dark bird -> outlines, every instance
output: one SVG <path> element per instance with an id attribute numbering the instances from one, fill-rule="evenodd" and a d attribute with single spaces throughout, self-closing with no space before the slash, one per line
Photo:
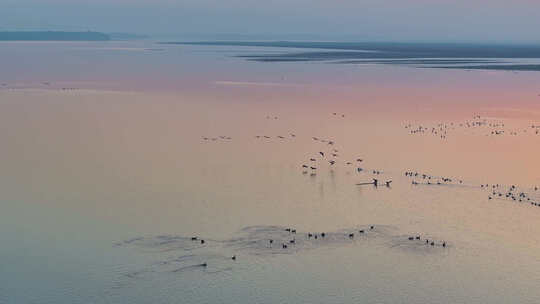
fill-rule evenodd
<path id="1" fill-rule="evenodd" d="M 236 260 L 236 256 L 234 254 L 231 258 L 232 260 Z"/>
<path id="2" fill-rule="evenodd" d="M 204 244 L 205 242 L 206 241 L 202 239 L 200 240 L 201 244 Z"/>
<path id="3" fill-rule="evenodd" d="M 319 152 L 320 155 L 324 157 L 324 153 L 323 152 Z"/>
<path id="4" fill-rule="evenodd" d="M 191 240 L 194 241 L 198 239 L 197 237 L 191 237 Z"/>

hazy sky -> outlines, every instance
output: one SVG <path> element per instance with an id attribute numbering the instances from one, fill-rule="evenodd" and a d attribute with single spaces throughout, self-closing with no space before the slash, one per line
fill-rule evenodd
<path id="1" fill-rule="evenodd" d="M 408 40 L 463 41 L 540 42 L 540 1 L 533 0 L 256 0 L 61 0 L 0 0 L 0 30 L 31 29 L 97 30 L 107 32 L 132 32 L 152 34 L 230 34 L 291 36 L 291 34 L 317 34 L 322 38 L 341 37 L 357 40 Z"/>

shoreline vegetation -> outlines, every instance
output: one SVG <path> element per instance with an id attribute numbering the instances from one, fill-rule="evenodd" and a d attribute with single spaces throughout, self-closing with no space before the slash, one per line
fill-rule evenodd
<path id="1" fill-rule="evenodd" d="M 76 32 L 54 31 L 0 31 L 0 41 L 107 41 L 111 40 L 111 36 L 107 34 L 99 32 L 88 31 L 84 32 Z"/>

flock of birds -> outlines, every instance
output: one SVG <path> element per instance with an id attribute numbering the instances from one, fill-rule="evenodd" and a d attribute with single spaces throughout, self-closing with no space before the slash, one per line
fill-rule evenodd
<path id="1" fill-rule="evenodd" d="M 364 161 L 363 157 L 349 160 L 340 160 L 340 150 L 336 148 L 336 144 L 335 140 L 322 138 L 313 136 L 311 139 L 324 145 L 325 149 L 313 153 L 313 156 L 307 159 L 305 163 L 301 164 L 301 174 L 313 177 L 317 176 L 317 171 L 322 167 L 330 168 L 331 171 L 338 163 L 352 168 L 358 173 L 372 173 L 371 181 L 356 183 L 357 186 L 370 185 L 377 187 L 382 185 L 390 188 L 392 183 L 391 179 L 380 181 L 378 177 L 382 172 L 381 170 L 367 169 L 361 166 Z M 475 115 L 472 120 L 457 124 L 451 123 L 439 123 L 436 128 L 429 128 L 421 126 L 414 128 L 409 124 L 405 126 L 412 134 L 430 132 L 435 135 L 441 136 L 445 139 L 449 130 L 454 130 L 457 128 L 476 128 L 480 127 L 499 128 L 505 128 L 504 122 L 495 122 L 484 119 L 479 115 Z M 416 171 L 405 171 L 403 175 L 411 179 L 411 185 L 465 185 L 463 179 L 440 176 L 433 175 Z M 511 186 L 507 192 L 495 191 L 501 186 L 498 184 L 492 186 L 494 191 L 488 197 L 489 201 L 496 198 L 522 202 L 527 201 L 533 206 L 540 206 L 540 200 L 535 200 L 524 192 L 516 193 L 516 186 Z M 276 138 L 281 140 L 297 138 L 297 136 L 294 132 L 286 136 L 280 135 L 275 136 L 261 135 L 255 135 L 255 138 L 260 140 Z M 202 137 L 206 141 L 230 141 L 233 137 L 220 135 L 216 137 Z M 540 130 L 540 125 L 530 125 L 537 135 Z M 345 117 L 345 115 L 333 111 L 332 116 Z M 278 119 L 278 116 L 273 116 L 267 115 L 266 119 Z M 493 131 L 495 135 L 503 134 L 504 130 L 499 131 Z M 488 185 L 481 184 L 480 188 L 487 189 Z M 537 191 L 539 187 L 535 187 L 533 191 Z M 512 130 L 509 134 L 513 134 Z"/>
<path id="2" fill-rule="evenodd" d="M 540 199 L 532 197 L 532 196 L 524 191 L 519 191 L 515 185 L 508 186 L 507 190 L 502 190 L 503 186 L 496 184 L 488 185 L 490 184 L 482 184 L 481 187 L 482 188 L 489 191 L 488 200 L 498 199 L 502 199 L 522 203 L 520 202 L 528 203 L 532 206 L 536 206 L 540 207 Z M 532 188 L 532 192 L 537 192 L 539 189 L 538 185 Z"/>
<path id="3" fill-rule="evenodd" d="M 280 250 L 284 250 L 292 248 L 298 244 L 301 239 L 313 241 L 318 240 L 322 241 L 328 238 L 336 239 L 340 233 L 338 232 L 329 233 L 323 232 L 297 232 L 297 229 L 288 227 L 281 230 L 286 233 L 286 236 L 280 240 L 272 238 L 266 238 L 267 248 L 279 248 Z M 358 236 L 367 235 L 376 230 L 374 225 L 370 225 L 362 229 L 359 228 L 353 231 L 342 232 L 341 239 L 345 240 L 347 239 L 351 241 L 355 239 Z M 419 235 L 413 236 L 405 236 L 404 238 L 409 241 L 422 241 L 417 243 L 433 247 L 439 246 L 442 247 L 447 247 L 446 241 L 437 241 L 433 239 L 423 238 Z M 190 237 L 191 242 L 196 242 L 202 246 L 206 244 L 205 239 L 195 236 Z M 199 266 L 206 267 L 210 264 L 206 261 L 194 266 Z M 123 243 L 128 244 L 134 241 L 142 240 L 142 238 L 134 238 L 136 239 L 126 241 Z M 238 258 L 236 254 L 228 257 L 231 260 L 236 261 Z M 253 240 L 249 243 L 257 242 Z"/>
<path id="4" fill-rule="evenodd" d="M 430 135 L 438 137 L 442 139 L 446 139 L 450 132 L 458 130 L 475 129 L 484 132 L 485 136 L 500 136 L 505 135 L 518 136 L 516 135 L 527 133 L 528 128 L 510 129 L 504 129 L 507 127 L 504 122 L 483 118 L 479 115 L 474 115 L 473 119 L 457 123 L 451 122 L 447 123 L 443 122 L 436 123 L 435 125 L 413 125 L 412 123 L 408 123 L 403 127 L 412 135 Z M 531 124 L 531 128 L 534 135 L 540 135 L 540 125 Z"/>
<path id="5" fill-rule="evenodd" d="M 348 160 L 340 160 L 340 152 L 334 140 L 317 137 L 310 137 L 313 141 L 323 144 L 325 148 L 314 152 L 312 156 L 300 165 L 302 174 L 314 177 L 321 168 L 328 168 L 332 171 L 338 164 L 353 168 L 355 172 L 372 174 L 371 181 L 356 183 L 357 186 L 367 185 L 391 187 L 392 179 L 387 179 L 381 182 L 378 177 L 383 172 L 379 170 L 368 170 L 363 167 L 364 161 L 361 157 Z M 505 131 L 505 122 L 489 121 L 476 114 L 473 119 L 460 123 L 439 123 L 434 127 L 420 126 L 415 127 L 410 123 L 404 127 L 409 130 L 411 134 L 432 134 L 445 140 L 450 132 L 458 129 L 481 128 L 490 130 L 490 135 L 500 135 L 507 134 L 516 135 L 518 131 Z M 520 202 L 527 202 L 534 206 L 540 206 L 540 200 L 534 200 L 532 196 L 523 191 L 518 191 L 516 186 L 513 185 L 503 192 L 503 186 L 498 184 L 481 184 L 479 188 L 491 191 L 487 199 L 505 199 Z M 465 186 L 464 180 L 460 178 L 433 175 L 416 171 L 405 171 L 404 176 L 410 180 L 412 185 L 458 185 Z M 288 239 L 279 241 L 271 238 L 267 240 L 269 247 L 277 245 L 281 250 L 296 246 L 299 235 L 295 228 L 286 228 L 285 231 L 290 234 Z M 428 246 L 448 247 L 446 241 L 439 241 L 418 235 L 406 236 L 406 240 L 420 242 Z M 293 139 L 298 136 L 294 133 L 290 133 L 286 136 L 280 135 L 275 136 L 261 135 L 254 135 L 256 139 L 260 140 L 276 138 L 280 140 Z M 364 235 L 376 228 L 372 225 L 366 229 L 362 229 L 352 232 L 348 232 L 344 237 L 352 240 L 358 235 Z M 308 232 L 302 237 L 311 240 L 321 240 L 327 237 L 326 232 L 318 233 Z M 223 135 L 215 137 L 202 137 L 206 141 L 230 141 L 232 137 Z M 540 130 L 540 125 L 532 124 L 531 128 L 537 135 Z M 205 244 L 205 240 L 192 236 L 191 241 Z M 267 115 L 266 119 L 278 120 L 278 116 Z M 334 112 L 332 116 L 345 117 L 345 115 Z M 229 259 L 236 260 L 238 256 L 232 255 Z M 538 191 L 538 187 L 534 187 L 534 191 Z M 206 262 L 200 265 L 206 267 Z M 466 186 L 472 186 L 468 182 Z"/>
<path id="6" fill-rule="evenodd" d="M 454 183 L 455 184 L 463 184 L 463 179 L 458 179 L 447 177 L 434 176 L 429 174 L 410 171 L 407 171 L 403 174 L 407 177 L 413 178 L 411 184 L 416 185 L 424 184 L 427 185 L 441 185 L 445 184 L 446 185 Z M 416 181 L 421 179 L 421 182 Z"/>

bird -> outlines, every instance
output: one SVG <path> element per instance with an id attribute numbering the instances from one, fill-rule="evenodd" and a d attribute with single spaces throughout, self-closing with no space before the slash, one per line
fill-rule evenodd
<path id="1" fill-rule="evenodd" d="M 205 242 L 206 241 L 202 239 L 200 240 L 201 244 L 204 244 Z"/>
<path id="2" fill-rule="evenodd" d="M 324 153 L 323 152 L 319 152 L 319 154 L 323 157 L 324 157 Z"/>
<path id="3" fill-rule="evenodd" d="M 233 260 L 236 260 L 236 255 L 234 255 L 230 258 Z"/>

